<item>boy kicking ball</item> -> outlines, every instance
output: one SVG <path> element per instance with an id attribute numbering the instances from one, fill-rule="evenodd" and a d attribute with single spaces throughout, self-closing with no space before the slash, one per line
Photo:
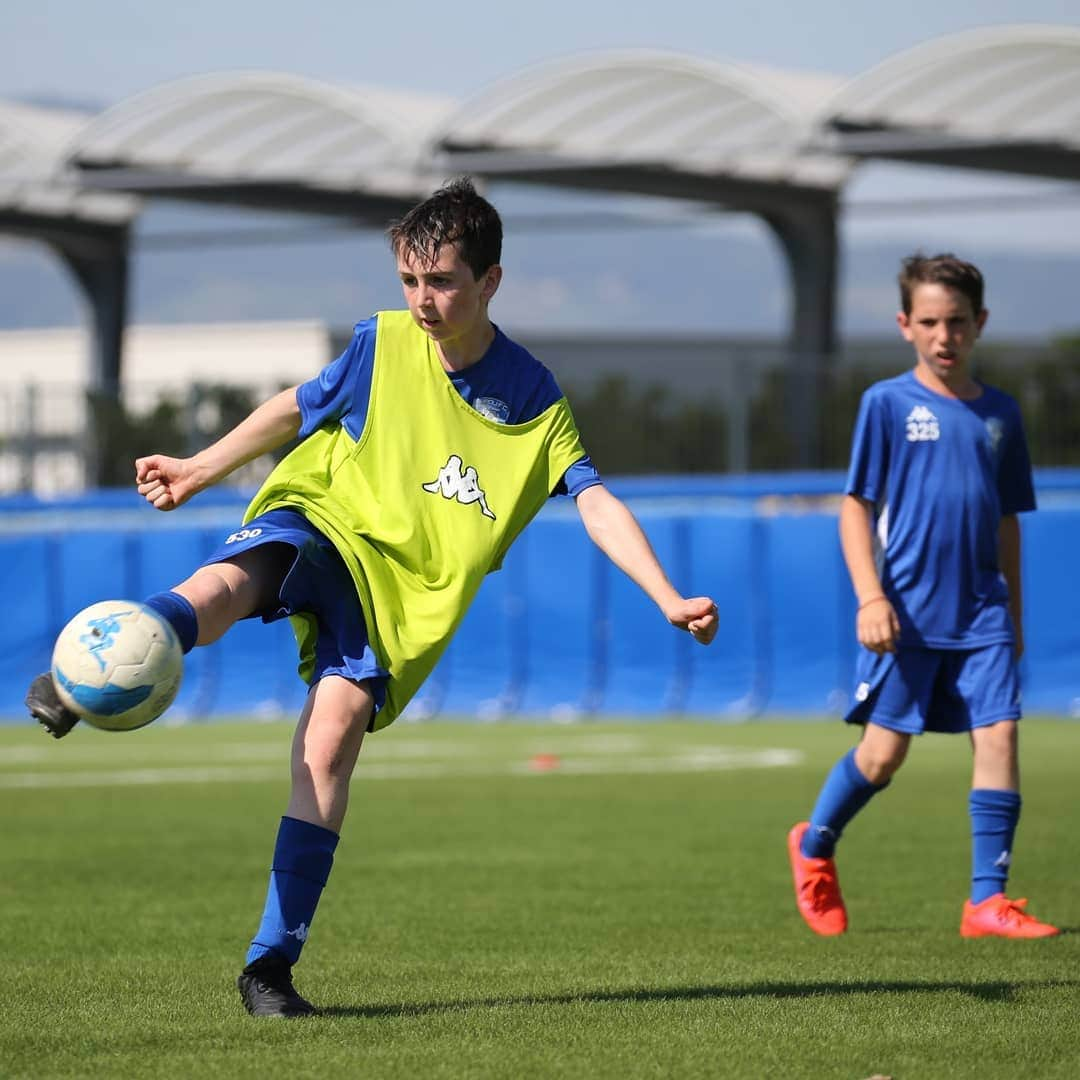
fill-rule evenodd
<path id="1" fill-rule="evenodd" d="M 299 1017 L 316 1011 L 294 988 L 292 977 L 332 867 L 349 797 L 350 780 L 365 736 L 392 723 L 430 673 L 487 574 L 498 568 L 508 548 L 551 495 L 571 495 L 591 540 L 653 600 L 668 623 L 708 645 L 717 630 L 717 608 L 710 597 L 685 598 L 672 586 L 632 513 L 605 487 L 582 446 L 571 412 L 551 373 L 491 322 L 487 309 L 501 282 L 502 227 L 497 211 L 464 179 L 435 192 L 389 231 L 407 310 L 381 313 L 358 324 L 347 350 L 315 378 L 272 397 L 214 445 L 187 459 L 153 454 L 136 461 L 137 491 L 157 509 L 170 512 L 242 465 L 299 437 L 299 445 L 276 467 L 247 510 L 244 521 L 188 579 L 145 601 L 174 626 L 184 651 L 217 641 L 239 618 L 292 619 L 300 647 L 300 673 L 310 687 L 293 740 L 290 798 L 278 828 L 264 912 L 237 982 L 242 1002 L 253 1016 Z M 33 715 L 57 738 L 79 719 L 59 702 L 48 672 L 33 681 L 26 701 Z"/>
<path id="2" fill-rule="evenodd" d="M 1019 409 L 1012 397 L 973 378 L 968 364 L 987 315 L 982 274 L 971 264 L 945 254 L 906 258 L 900 274 L 900 333 L 915 347 L 915 369 L 871 386 L 862 397 L 840 519 L 841 545 L 858 604 L 855 704 L 845 719 L 864 727 L 859 743 L 836 764 L 825 781 L 809 819 L 794 826 L 787 839 L 798 908 L 810 928 L 822 936 L 844 933 L 848 920 L 832 855 L 846 825 L 891 779 L 906 757 L 912 736 L 927 732 L 968 733 L 973 751 L 973 777 L 969 803 L 972 838 L 972 888 L 962 910 L 959 933 L 965 937 L 1041 938 L 1058 934 L 1058 929 L 1027 914 L 1024 901 L 1004 895 L 1020 811 L 1017 728 L 1021 713 L 1017 663 L 1023 649 L 1019 513 L 1035 509 L 1030 462 Z"/>

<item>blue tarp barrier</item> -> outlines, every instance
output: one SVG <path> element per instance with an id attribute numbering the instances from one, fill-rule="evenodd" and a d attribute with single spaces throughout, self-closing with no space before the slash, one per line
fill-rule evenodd
<path id="1" fill-rule="evenodd" d="M 844 478 L 836 474 L 787 474 L 749 477 L 651 477 L 614 480 L 611 486 L 634 510 L 677 587 L 687 595 L 711 594 L 721 606 L 718 640 L 708 650 L 670 629 L 654 605 L 591 545 L 569 500 L 552 500 L 512 549 L 502 570 L 490 576 L 413 707 L 416 714 L 527 715 L 569 719 L 593 713 L 659 715 L 683 713 L 735 718 L 772 713 L 838 713 L 847 703 L 856 651 L 853 598 L 838 543 L 834 501 Z M 177 513 L 157 514 L 130 492 L 97 492 L 67 500 L 0 499 L 0 566 L 9 613 L 0 628 L 0 719 L 26 719 L 22 696 L 31 677 L 48 666 L 52 642 L 65 621 L 83 606 L 108 597 L 140 598 L 183 580 L 240 519 L 248 494 L 224 489 L 202 495 Z M 1023 518 L 1027 653 L 1022 664 L 1027 710 L 1080 716 L 1080 623 L 1073 614 L 1080 587 L 1080 470 L 1041 470 L 1036 476 L 1041 510 Z M 172 713 L 177 718 L 298 712 L 306 690 L 296 674 L 296 649 L 290 626 L 247 619 L 211 647 L 196 649 L 186 660 L 184 682 Z"/>

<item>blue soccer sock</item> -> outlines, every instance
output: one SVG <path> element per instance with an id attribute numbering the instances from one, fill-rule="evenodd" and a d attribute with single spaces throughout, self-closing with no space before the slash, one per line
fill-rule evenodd
<path id="1" fill-rule="evenodd" d="M 800 847 L 802 854 L 810 858 L 831 858 L 844 828 L 875 794 L 888 784 L 876 786 L 863 775 L 855 763 L 855 749 L 852 749 L 836 763 L 824 782 L 810 818 L 810 827 L 804 835 Z"/>
<path id="2" fill-rule="evenodd" d="M 277 953 L 291 965 L 298 961 L 323 889 L 330 873 L 339 836 L 331 830 L 286 816 L 281 819 L 276 843 L 267 896 L 261 923 L 248 951 L 246 963 L 250 964 L 270 952 Z"/>
<path id="3" fill-rule="evenodd" d="M 166 619 L 176 631 L 184 654 L 189 653 L 195 646 L 198 636 L 198 624 L 196 611 L 187 599 L 173 590 L 154 594 L 144 600 L 145 604 Z"/>
<path id="4" fill-rule="evenodd" d="M 1021 810 L 1021 796 L 1015 791 L 989 789 L 975 789 L 970 792 L 969 806 L 972 834 L 972 874 L 971 903 L 979 903 L 995 894 L 1004 893 L 1011 861 L 1013 841 Z"/>

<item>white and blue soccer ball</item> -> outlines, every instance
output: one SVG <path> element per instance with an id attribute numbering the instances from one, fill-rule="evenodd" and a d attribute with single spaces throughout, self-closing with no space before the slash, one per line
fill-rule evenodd
<path id="1" fill-rule="evenodd" d="M 175 699 L 181 680 L 184 657 L 174 628 L 154 610 L 138 602 L 110 600 L 90 605 L 71 619 L 58 636 L 53 652 L 51 674 L 62 703 L 95 727 L 115 731 L 127 731 L 142 727 L 160 716 Z"/>

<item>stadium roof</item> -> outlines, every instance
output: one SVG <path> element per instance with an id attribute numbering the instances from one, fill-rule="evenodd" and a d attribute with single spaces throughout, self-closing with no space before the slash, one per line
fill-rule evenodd
<path id="1" fill-rule="evenodd" d="M 132 198 L 87 192 L 63 172 L 66 149 L 71 140 L 89 121 L 90 115 L 76 111 L 0 102 L 0 226 L 16 231 L 34 233 L 41 227 L 51 228 L 64 219 L 105 224 L 125 224 L 137 213 L 137 204 Z"/>
<path id="2" fill-rule="evenodd" d="M 126 100 L 102 113 L 80 131 L 69 147 L 69 162 L 83 171 L 84 182 L 100 187 L 287 210 L 331 213 L 381 222 L 431 188 L 421 153 L 427 133 L 454 105 L 441 99 L 368 87 L 340 87 L 280 73 L 243 72 L 200 76 L 168 83 Z"/>
<path id="3" fill-rule="evenodd" d="M 902 53 L 850 81 L 825 103 L 821 113 L 822 147 L 846 154 L 1080 180 L 1080 30 L 1064 26 L 1016 25 L 982 29 L 937 38 Z"/>
<path id="4" fill-rule="evenodd" d="M 716 196 L 724 192 L 699 179 L 720 177 L 753 185 L 790 185 L 835 190 L 848 174 L 849 163 L 834 154 L 806 153 L 807 129 L 823 102 L 840 88 L 843 80 L 825 75 L 784 72 L 701 59 L 685 55 L 642 50 L 581 54 L 531 69 L 493 85 L 451 114 L 432 140 L 449 163 L 481 173 L 562 183 L 602 173 L 609 186 L 658 194 Z M 601 176 L 590 186 L 606 186 Z"/>
<path id="5" fill-rule="evenodd" d="M 385 225 L 452 172 L 470 172 L 480 177 L 686 200 L 760 215 L 784 247 L 792 290 L 790 336 L 794 366 L 810 372 L 834 346 L 838 194 L 859 158 L 876 157 L 1080 179 L 1080 30 L 1061 27 L 1013 25 L 934 39 L 846 82 L 834 76 L 788 72 L 650 50 L 580 53 L 503 79 L 464 104 L 381 88 L 332 85 L 283 73 L 247 72 L 205 75 L 164 84 L 122 102 L 93 118 L 52 116 L 29 125 L 16 106 L 0 108 L 0 227 L 25 232 L 28 221 L 64 252 L 91 297 L 100 327 L 102 382 L 116 384 L 126 288 L 126 235 L 89 250 L 76 214 L 92 205 L 117 213 L 122 227 L 134 211 L 132 201 L 99 203 L 102 194 L 126 193 L 331 215 L 360 224 Z M 793 401 L 789 423 L 813 463 L 813 380 L 806 381 L 806 400 Z M 68 232 L 58 239 L 30 208 L 50 201 Z"/>
<path id="6" fill-rule="evenodd" d="M 835 193 L 860 157 L 878 157 L 1080 179 L 1080 30 L 1064 26 L 1022 25 L 981 29 L 929 40 L 846 82 L 828 75 L 782 71 L 649 50 L 584 53 L 526 70 L 494 84 L 464 104 L 385 88 L 336 86 L 277 72 L 241 72 L 199 76 L 161 85 L 96 115 L 0 103 L 0 213 L 19 208 L 61 215 L 89 213 L 119 219 L 134 213 L 132 202 L 102 201 L 95 192 L 132 192 L 296 211 L 314 211 L 382 224 L 453 169 L 518 180 L 682 197 L 766 213 L 786 192 Z M 79 172 L 78 185 L 59 171 L 64 159 Z"/>

